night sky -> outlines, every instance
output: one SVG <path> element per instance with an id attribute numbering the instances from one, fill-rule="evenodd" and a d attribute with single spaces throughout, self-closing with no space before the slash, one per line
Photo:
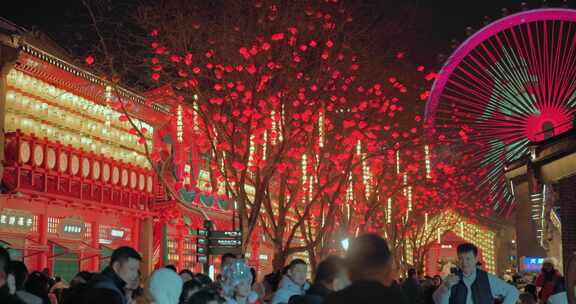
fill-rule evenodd
<path id="1" fill-rule="evenodd" d="M 505 7 L 512 13 L 520 11 L 521 2 L 526 2 L 529 8 L 540 8 L 545 1 L 492 0 L 349 0 L 353 1 L 364 1 L 388 14 L 393 14 L 401 8 L 408 9 L 411 13 L 406 23 L 398 26 L 410 25 L 415 29 L 401 38 L 406 40 L 399 43 L 406 45 L 413 61 L 426 64 L 438 64 L 438 54 L 448 54 L 452 51 L 450 46 L 453 39 L 460 41 L 466 40 L 466 27 L 471 26 L 476 30 L 482 27 L 484 16 L 488 16 L 492 21 L 502 16 L 501 9 Z M 86 50 L 86 46 L 96 39 L 89 24 L 88 13 L 81 0 L 55 1 L 21 1 L 12 1 L 10 9 L 5 9 L 1 12 L 0 16 L 28 29 L 37 29 L 47 34 L 62 46 L 74 54 L 81 55 Z M 129 12 L 130 6 L 147 0 L 98 0 L 99 3 L 114 6 L 117 18 L 121 19 Z M 562 0 L 551 0 L 546 3 L 551 7 L 559 7 L 563 5 L 570 7 L 576 7 L 576 0 L 571 0 L 566 3 Z"/>

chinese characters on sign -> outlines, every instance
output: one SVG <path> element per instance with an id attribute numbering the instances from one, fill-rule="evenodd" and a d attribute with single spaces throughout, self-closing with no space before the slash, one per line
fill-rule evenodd
<path id="1" fill-rule="evenodd" d="M 521 269 L 522 271 L 533 272 L 537 272 L 541 270 L 544 259 L 545 258 L 539 257 L 522 257 Z"/>
<path id="2" fill-rule="evenodd" d="M 65 224 L 63 229 L 65 233 L 73 233 L 77 234 L 82 232 L 82 227 L 79 225 L 75 225 L 67 224 L 66 226 Z"/>
<path id="3" fill-rule="evenodd" d="M 0 215 L 0 229 L 5 230 L 17 232 L 29 232 L 32 228 L 34 224 L 33 215 L 23 211 L 17 210 L 7 209 L 3 209 Z"/>
<path id="4" fill-rule="evenodd" d="M 70 239 L 82 239 L 84 231 L 84 222 L 81 218 L 75 217 L 66 217 L 62 219 L 62 220 L 59 226 L 58 230 L 60 237 Z"/>

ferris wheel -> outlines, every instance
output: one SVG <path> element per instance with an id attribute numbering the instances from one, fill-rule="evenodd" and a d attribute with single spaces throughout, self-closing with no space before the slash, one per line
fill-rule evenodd
<path id="1" fill-rule="evenodd" d="M 452 155 L 467 155 L 466 162 L 458 164 L 462 172 L 479 172 L 476 193 L 480 189 L 493 204 L 493 209 L 508 213 L 512 208 L 512 195 L 506 185 L 504 174 L 504 164 L 526 156 L 530 142 L 538 142 L 570 130 L 576 109 L 576 10 L 566 9 L 538 9 L 507 16 L 488 25 L 473 35 L 457 48 L 442 68 L 432 88 L 426 108 L 426 120 L 429 127 L 428 135 L 433 142 L 440 139 L 448 142 Z"/>

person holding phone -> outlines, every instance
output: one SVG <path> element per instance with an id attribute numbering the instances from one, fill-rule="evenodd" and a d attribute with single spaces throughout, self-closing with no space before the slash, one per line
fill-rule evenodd
<path id="1" fill-rule="evenodd" d="M 452 268 L 450 274 L 445 278 L 444 282 L 436 291 L 433 296 L 434 300 L 436 304 L 493 304 L 496 298 L 502 298 L 504 304 L 515 304 L 518 299 L 518 292 L 516 288 L 493 275 L 482 270 L 477 267 L 478 259 L 478 249 L 474 244 L 468 243 L 464 243 L 457 247 L 458 260 L 459 268 Z"/>

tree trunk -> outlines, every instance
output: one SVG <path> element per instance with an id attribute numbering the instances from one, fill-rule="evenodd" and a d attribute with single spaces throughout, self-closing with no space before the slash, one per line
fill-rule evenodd
<path id="1" fill-rule="evenodd" d="M 288 257 L 284 251 L 282 250 L 278 250 L 278 248 L 275 248 L 272 262 L 274 271 L 282 271 L 286 265 L 286 262 Z"/>

